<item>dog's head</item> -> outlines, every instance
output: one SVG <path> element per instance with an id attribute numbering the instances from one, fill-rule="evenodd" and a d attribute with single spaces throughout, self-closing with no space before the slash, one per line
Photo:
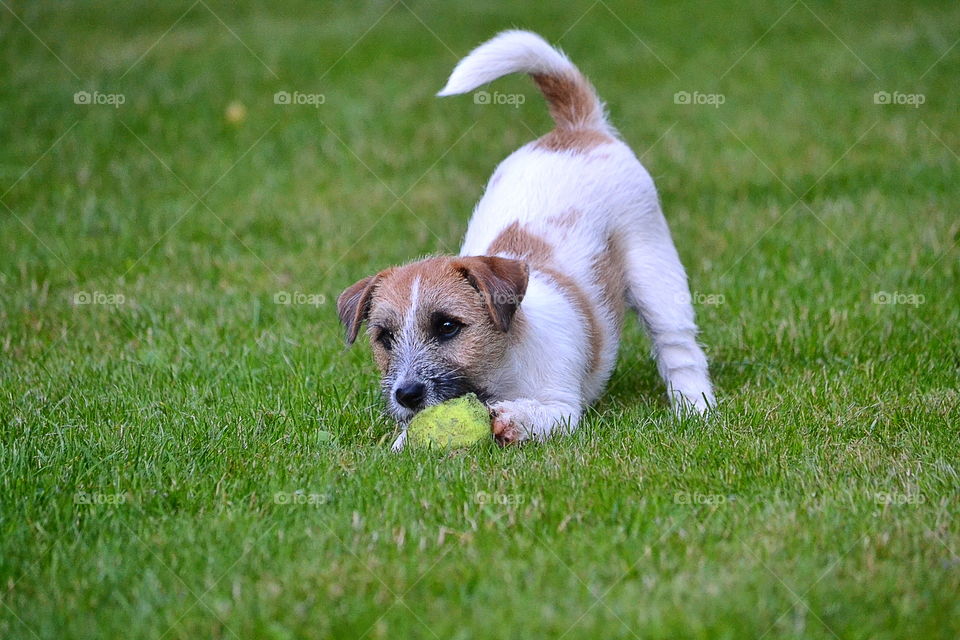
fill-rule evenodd
<path id="1" fill-rule="evenodd" d="M 504 356 L 512 332 L 516 332 L 515 314 L 525 293 L 528 279 L 528 267 L 525 262 L 498 257 L 480 256 L 476 257 L 434 257 L 400 267 L 390 268 L 361 280 L 345 290 L 337 300 L 338 314 L 346 329 L 347 344 L 353 344 L 365 320 L 376 363 L 382 374 L 381 384 L 389 412 L 402 423 L 424 408 L 473 391 L 483 399 L 489 397 L 493 373 Z"/>

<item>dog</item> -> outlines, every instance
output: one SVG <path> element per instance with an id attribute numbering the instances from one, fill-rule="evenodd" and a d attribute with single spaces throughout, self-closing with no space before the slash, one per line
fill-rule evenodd
<path id="1" fill-rule="evenodd" d="M 399 451 L 405 444 L 407 423 L 421 409 L 473 391 L 490 409 L 492 435 L 501 446 L 546 438 L 556 432 L 573 432 L 585 408 L 600 396 L 615 365 L 626 307 L 635 308 L 651 339 L 653 355 L 675 412 L 706 412 L 715 402 L 705 354 L 696 340 L 697 330 L 686 275 L 673 243 L 650 175 L 608 122 L 604 108 L 592 86 L 564 54 L 533 33 L 513 30 L 496 35 L 459 62 L 438 97 L 466 93 L 512 72 L 529 74 L 544 96 L 556 129 L 514 152 L 497 167 L 472 215 L 459 256 L 430 257 L 369 276 L 347 288 L 337 299 L 338 316 L 346 328 L 347 345 L 354 343 L 365 321 L 388 410 L 403 428 L 392 447 Z"/>

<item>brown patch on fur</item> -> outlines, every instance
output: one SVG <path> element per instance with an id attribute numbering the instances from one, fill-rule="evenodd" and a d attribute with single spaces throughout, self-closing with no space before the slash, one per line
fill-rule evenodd
<path id="1" fill-rule="evenodd" d="M 401 322 L 412 302 L 410 295 L 415 278 L 419 274 L 417 270 L 403 267 L 393 267 L 378 274 L 379 281 L 375 292 L 374 299 L 371 303 L 371 311 L 374 303 L 387 303 L 394 312 L 397 322 Z"/>
<path id="2" fill-rule="evenodd" d="M 569 72 L 555 75 L 539 74 L 532 74 L 532 78 L 547 100 L 550 114 L 560 128 L 573 128 L 582 127 L 599 116 L 599 107 L 594 90 L 583 76 L 575 72 Z"/>
<path id="3" fill-rule="evenodd" d="M 487 254 L 506 254 L 527 262 L 532 266 L 539 267 L 547 264 L 552 260 L 553 250 L 552 246 L 543 239 L 527 231 L 517 222 L 513 222 L 498 235 L 487 249 Z"/>
<path id="4" fill-rule="evenodd" d="M 472 256 L 454 260 L 451 265 L 460 272 L 482 297 L 495 326 L 499 331 L 506 332 L 509 328 L 514 315 L 520 304 L 526 291 L 529 275 L 529 267 L 527 263 L 516 260 L 492 256 Z"/>
<path id="5" fill-rule="evenodd" d="M 557 128 L 536 141 L 535 148 L 554 152 L 567 151 L 578 153 L 584 153 L 596 147 L 613 142 L 613 138 L 605 133 L 591 129 L 567 129 Z"/>
<path id="6" fill-rule="evenodd" d="M 578 72 L 570 72 L 554 75 L 532 74 L 532 78 L 545 97 L 548 104 L 549 111 L 557 126 L 555 130 L 537 140 L 534 145 L 535 148 L 556 152 L 567 151 L 582 153 L 601 145 L 613 142 L 613 137 L 596 128 L 596 124 L 602 116 L 601 109 L 594 90 L 587 80 Z"/>
<path id="7" fill-rule="evenodd" d="M 565 229 L 575 226 L 580 219 L 582 215 L 580 211 L 574 208 L 571 208 L 563 213 L 548 217 L 546 222 L 557 227 Z"/>
<path id="8" fill-rule="evenodd" d="M 613 237 L 608 240 L 605 250 L 596 256 L 591 267 L 591 273 L 594 280 L 599 285 L 601 292 L 601 302 L 613 315 L 618 328 L 622 326 L 625 305 L 626 279 L 626 265 L 623 247 L 617 238 Z"/>
<path id="9" fill-rule="evenodd" d="M 541 273 L 550 278 L 560 290 L 562 294 L 570 300 L 587 325 L 587 336 L 589 344 L 588 370 L 592 373 L 599 369 L 602 343 L 602 333 L 599 322 L 592 303 L 582 288 L 570 277 L 553 269 L 541 268 Z"/>
<path id="10" fill-rule="evenodd" d="M 349 346 L 356 340 L 361 325 L 367 318 L 374 292 L 379 281 L 386 272 L 382 272 L 362 279 L 349 287 L 341 293 L 337 300 L 337 309 L 339 318 L 346 328 L 346 341 Z"/>

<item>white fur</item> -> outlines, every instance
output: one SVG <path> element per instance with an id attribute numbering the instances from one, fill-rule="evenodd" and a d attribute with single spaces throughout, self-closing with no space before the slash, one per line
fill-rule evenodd
<path id="1" fill-rule="evenodd" d="M 539 36 L 530 32 L 519 30 L 508 30 L 501 33 L 478 47 L 456 65 L 445 86 L 437 95 L 447 96 L 465 93 L 505 75 L 521 72 L 526 73 L 559 74 L 577 71 L 575 67 L 566 56 L 551 46 Z"/>
<path id="2" fill-rule="evenodd" d="M 419 355 L 418 350 L 424 346 L 417 343 L 407 344 L 403 340 L 415 332 L 417 308 L 419 302 L 420 278 L 416 277 L 411 285 L 410 298 L 410 305 L 405 315 L 403 330 L 399 332 L 398 338 L 403 344 L 395 350 L 398 354 L 396 382 L 391 389 L 388 402 L 392 403 L 394 413 L 408 420 L 414 415 L 413 411 L 399 404 L 396 400 L 396 393 L 398 388 L 409 382 L 411 377 L 414 373 L 414 366 Z"/>
<path id="3" fill-rule="evenodd" d="M 459 255 L 486 255 L 494 238 L 515 221 L 553 246 L 557 258 L 552 266 L 576 282 L 600 311 L 601 289 L 590 274 L 593 261 L 606 248 L 610 237 L 617 237 L 627 256 L 627 303 L 638 311 L 652 339 L 654 356 L 676 412 L 706 410 L 715 403 L 704 354 L 695 338 L 697 332 L 686 276 L 675 249 L 651 177 L 626 144 L 616 139 L 583 152 L 551 151 L 529 143 L 506 158 L 496 170 L 472 217 Z M 534 269 L 517 315 L 524 328 L 496 375 L 496 401 L 490 406 L 499 419 L 509 422 L 519 431 L 519 439 L 544 439 L 557 429 L 574 430 L 585 407 L 600 395 L 615 365 L 620 333 L 615 318 L 597 313 L 604 339 L 599 371 L 586 374 L 589 347 L 585 319 L 549 276 Z M 440 95 L 463 93 L 509 72 L 580 74 L 568 59 L 534 34 L 510 30 L 485 43 L 458 64 Z M 558 225 L 555 220 L 574 208 L 581 214 L 575 225 Z M 598 107 L 598 116 L 586 126 L 611 133 Z M 403 435 L 394 446 L 403 447 Z"/>

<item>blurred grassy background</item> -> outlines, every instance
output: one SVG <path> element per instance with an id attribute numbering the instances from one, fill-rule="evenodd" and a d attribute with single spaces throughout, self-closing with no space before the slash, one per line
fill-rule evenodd
<path id="1" fill-rule="evenodd" d="M 951 2 L 575 2 L 540 6 L 506 2 L 234 3 L 3 2 L 0 7 L 0 541 L 0 635 L 7 637 L 289 637 L 400 636 L 510 637 L 567 633 L 572 637 L 954 637 L 958 634 L 957 487 L 960 145 L 960 7 Z M 474 203 L 499 159 L 551 127 L 541 100 L 525 77 L 501 79 L 490 90 L 527 96 L 519 107 L 433 97 L 458 59 L 493 33 L 509 27 L 530 28 L 565 49 L 607 100 L 612 120 L 655 177 L 697 300 L 701 328 L 723 405 L 711 425 L 674 422 L 642 335 L 632 322 L 610 390 L 575 437 L 517 451 L 487 450 L 446 459 L 385 451 L 394 427 L 379 414 L 375 372 L 364 345 L 345 352 L 332 301 L 342 288 L 375 270 L 433 252 L 455 251 Z M 275 104 L 277 91 L 324 96 L 318 106 Z M 676 92 L 723 95 L 721 106 L 676 104 Z M 923 105 L 876 104 L 876 92 L 923 96 Z M 122 105 L 75 103 L 81 91 L 122 97 Z M 316 304 L 276 304 L 278 294 L 309 296 Z"/>

